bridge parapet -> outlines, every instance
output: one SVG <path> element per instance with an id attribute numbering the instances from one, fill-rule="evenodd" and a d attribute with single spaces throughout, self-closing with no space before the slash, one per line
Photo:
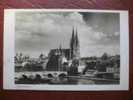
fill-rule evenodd
<path id="1" fill-rule="evenodd" d="M 51 77 L 57 78 L 62 75 L 65 76 L 67 76 L 67 72 L 63 71 L 43 71 L 39 72 L 16 72 L 15 74 L 15 78 L 19 78 L 18 79 L 23 77 L 23 75 L 24 75 L 29 78 L 36 78 L 37 74 L 38 75 L 42 78 L 53 78 Z"/>

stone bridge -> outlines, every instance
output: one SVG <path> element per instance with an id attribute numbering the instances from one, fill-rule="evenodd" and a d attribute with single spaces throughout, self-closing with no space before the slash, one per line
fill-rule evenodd
<path id="1" fill-rule="evenodd" d="M 24 77 L 22 76 L 26 76 L 26 77 L 34 79 L 35 78 L 38 76 L 42 78 L 53 78 L 66 77 L 67 76 L 67 72 L 63 71 L 42 71 L 36 72 L 32 72 L 26 71 L 28 72 L 15 72 L 15 79 L 18 79 Z"/>

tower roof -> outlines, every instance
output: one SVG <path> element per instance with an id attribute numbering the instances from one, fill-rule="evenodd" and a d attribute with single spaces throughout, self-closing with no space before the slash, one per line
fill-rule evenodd
<path id="1" fill-rule="evenodd" d="M 72 31 L 72 36 L 70 42 L 70 46 L 72 49 L 74 45 L 77 46 L 79 46 L 79 42 L 77 30 L 78 29 L 74 30 L 74 27 Z"/>
<path id="2" fill-rule="evenodd" d="M 72 31 L 72 36 L 70 42 L 70 47 L 73 48 L 74 38 L 75 37 L 74 34 L 74 27 Z"/>
<path id="3" fill-rule="evenodd" d="M 77 30 L 76 28 L 75 40 L 75 45 L 78 46 L 79 44 L 79 42 Z"/>

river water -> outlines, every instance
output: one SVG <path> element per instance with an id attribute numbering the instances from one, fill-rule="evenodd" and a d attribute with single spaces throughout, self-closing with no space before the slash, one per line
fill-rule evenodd
<path id="1" fill-rule="evenodd" d="M 119 80 L 115 80 L 111 79 L 107 80 L 109 79 L 106 80 L 97 78 L 92 79 L 94 78 L 79 78 L 79 76 L 75 76 L 73 77 L 67 77 L 62 79 L 56 78 L 58 77 L 54 78 L 49 78 L 45 77 L 43 78 L 37 77 L 39 78 L 30 78 L 24 77 L 26 78 L 20 78 L 16 80 L 15 81 L 16 84 L 58 84 L 56 85 L 61 84 L 62 84 L 65 85 L 63 84 L 70 85 L 75 85 L 79 84 L 84 85 L 85 83 L 85 85 L 89 84 L 87 85 L 92 84 L 119 84 Z"/>

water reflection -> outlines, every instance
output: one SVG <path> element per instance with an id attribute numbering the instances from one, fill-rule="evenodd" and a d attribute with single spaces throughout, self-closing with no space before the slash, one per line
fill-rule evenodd
<path id="1" fill-rule="evenodd" d="M 81 85 L 86 84 L 90 85 L 88 84 L 119 84 L 119 80 L 101 80 L 97 79 L 99 80 L 95 79 L 94 80 L 92 79 L 87 79 L 77 78 L 69 77 L 61 79 L 57 78 L 53 78 L 49 79 L 45 78 L 41 79 L 40 77 L 33 79 L 31 79 L 27 77 L 22 77 L 24 78 L 16 79 L 15 82 L 17 84 L 54 84 L 58 85 L 59 84 L 66 85 L 64 84 L 69 85 L 76 85 L 80 84 Z"/>

